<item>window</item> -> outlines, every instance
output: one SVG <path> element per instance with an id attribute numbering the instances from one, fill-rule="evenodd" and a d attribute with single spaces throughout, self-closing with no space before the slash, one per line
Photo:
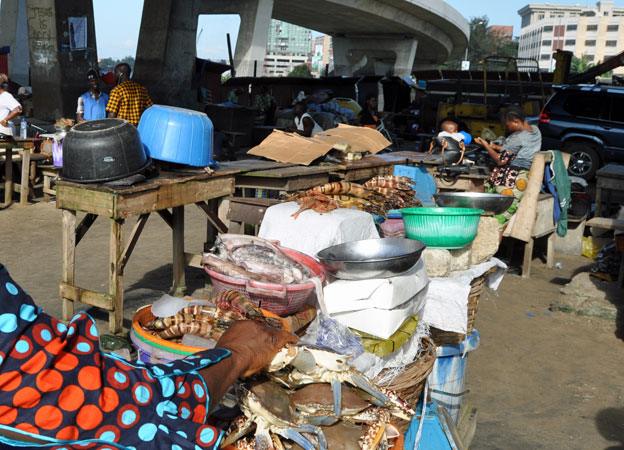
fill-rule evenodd
<path id="1" fill-rule="evenodd" d="M 555 40 L 553 44 L 553 51 L 560 50 L 563 48 L 563 40 L 559 39 L 557 40 Z"/>
<path id="2" fill-rule="evenodd" d="M 577 29 L 577 25 L 575 24 L 573 25 L 567 25 L 566 30 L 569 31 L 576 31 Z"/>
<path id="3" fill-rule="evenodd" d="M 587 25 L 587 26 L 586 30 L 589 31 L 597 31 L 598 29 L 598 25 Z"/>
<path id="4" fill-rule="evenodd" d="M 582 94 L 584 93 L 573 92 L 566 99 L 563 106 L 564 110 L 574 116 L 587 118 L 598 119 L 602 118 L 603 114 L 604 96 L 602 95 Z"/>
<path id="5" fill-rule="evenodd" d="M 569 40 L 565 40 L 565 45 L 568 46 L 574 46 L 576 42 L 574 39 L 567 39 Z"/>
<path id="6" fill-rule="evenodd" d="M 543 20 L 545 18 L 545 14 L 541 13 L 543 14 L 539 14 L 538 16 L 538 20 Z"/>
<path id="7" fill-rule="evenodd" d="M 605 42 L 605 46 L 608 47 L 616 47 L 617 45 L 617 40 L 608 40 Z"/>
<path id="8" fill-rule="evenodd" d="M 610 32 L 615 32 L 619 30 L 619 25 L 608 25 L 607 27 L 607 31 Z"/>
<path id="9" fill-rule="evenodd" d="M 587 60 L 591 62 L 594 61 L 595 57 L 595 55 L 586 55 L 584 56 L 588 59 Z"/>
<path id="10" fill-rule="evenodd" d="M 542 46 L 548 46 L 552 45 L 552 41 L 550 40 L 543 40 L 542 42 Z"/>
<path id="11" fill-rule="evenodd" d="M 596 45 L 596 40 L 586 40 L 585 42 L 585 46 L 590 47 L 595 47 Z"/>
<path id="12" fill-rule="evenodd" d="M 563 37 L 565 28 L 563 25 L 558 25 L 554 27 L 554 36 L 557 37 Z"/>
<path id="13" fill-rule="evenodd" d="M 550 60 L 551 56 L 550 54 L 542 54 L 540 58 L 542 60 Z"/>
<path id="14" fill-rule="evenodd" d="M 624 123 L 624 95 L 614 95 L 611 100 L 611 112 L 610 117 L 611 121 L 619 122 Z"/>
<path id="15" fill-rule="evenodd" d="M 552 32 L 553 30 L 553 26 L 544 26 L 543 29 L 544 32 Z"/>

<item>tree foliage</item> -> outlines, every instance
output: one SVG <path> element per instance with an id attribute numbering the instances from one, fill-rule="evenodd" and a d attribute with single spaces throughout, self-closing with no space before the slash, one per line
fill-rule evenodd
<path id="1" fill-rule="evenodd" d="M 288 77 L 312 78 L 312 75 L 307 65 L 306 64 L 302 64 L 294 67 L 288 75 Z"/>
<path id="2" fill-rule="evenodd" d="M 581 73 L 586 71 L 595 65 L 588 59 L 590 58 L 586 55 L 582 55 L 580 58 L 573 56 L 572 58 L 570 70 L 571 73 Z"/>
<path id="3" fill-rule="evenodd" d="M 495 32 L 490 27 L 488 16 L 480 16 L 478 17 L 472 17 L 470 21 L 470 36 L 467 55 L 471 68 L 475 68 L 488 56 L 492 56 L 517 57 L 518 49 L 518 41 L 515 39 L 510 39 Z M 461 67 L 461 62 L 464 57 L 447 62 L 446 68 L 458 69 Z"/>
<path id="4" fill-rule="evenodd" d="M 111 70 L 118 64 L 124 62 L 128 64 L 133 68 L 135 63 L 135 58 L 131 56 L 127 56 L 121 59 L 114 59 L 109 57 L 100 59 L 99 64 L 100 69 L 104 71 Z"/>

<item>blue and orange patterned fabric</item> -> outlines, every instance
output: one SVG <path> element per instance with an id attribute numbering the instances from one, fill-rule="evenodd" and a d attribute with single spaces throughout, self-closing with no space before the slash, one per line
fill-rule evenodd
<path id="1" fill-rule="evenodd" d="M 101 352 L 96 324 L 85 312 L 77 314 L 67 325 L 44 313 L 10 277 L 6 269 L 0 264 L 0 446 L 51 447 L 57 449 L 111 449 L 120 448 L 137 449 L 198 450 L 218 448 L 222 435 L 219 430 L 206 423 L 211 401 L 204 378 L 197 372 L 231 355 L 227 349 L 212 349 L 169 364 L 150 365 L 140 362 L 130 363 L 114 355 Z M 7 431 L 24 437 L 24 441 L 7 436 Z M 29 438 L 36 438 L 40 444 L 25 443 Z"/>

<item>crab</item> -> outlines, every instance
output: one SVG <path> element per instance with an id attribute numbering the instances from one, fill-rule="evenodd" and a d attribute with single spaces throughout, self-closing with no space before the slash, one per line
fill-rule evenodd
<path id="1" fill-rule="evenodd" d="M 356 370 L 349 365 L 349 357 L 324 349 L 307 346 L 286 346 L 275 356 L 268 369 L 270 375 L 272 379 L 291 389 L 314 383 L 331 383 L 334 402 L 334 415 L 340 417 L 342 409 L 342 383 L 347 383 L 367 393 L 372 397 L 371 401 L 376 405 L 386 407 L 397 417 L 409 421 L 416 412 L 392 392 L 377 386 L 361 373 Z M 290 366 L 291 370 L 284 370 Z"/>
<path id="2" fill-rule="evenodd" d="M 252 431 L 255 424 L 254 449 L 279 450 L 283 447 L 278 436 L 291 440 L 306 450 L 327 450 L 327 443 L 323 433 L 319 427 L 308 424 L 299 424 L 295 422 L 296 416 L 288 393 L 278 385 L 270 381 L 266 381 L 255 385 L 247 389 L 241 387 L 241 409 L 245 417 L 235 421 L 223 443 L 223 447 L 236 442 Z M 315 437 L 314 442 L 301 433 Z M 246 440 L 242 445 L 248 445 L 250 441 Z"/>
<path id="3" fill-rule="evenodd" d="M 317 384 L 309 384 L 297 390 L 291 394 L 291 399 L 298 417 L 298 422 L 306 422 L 315 425 L 329 426 L 334 424 L 339 421 L 341 417 L 350 416 L 354 416 L 368 408 L 370 405 L 359 393 L 356 389 L 346 386 L 342 387 L 341 394 L 341 409 L 337 415 L 336 413 L 332 388 L 329 384 L 319 383 Z"/>

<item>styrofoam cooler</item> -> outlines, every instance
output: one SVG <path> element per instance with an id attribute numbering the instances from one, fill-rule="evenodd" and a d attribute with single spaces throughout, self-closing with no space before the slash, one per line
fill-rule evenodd
<path id="1" fill-rule="evenodd" d="M 452 419 L 457 423 L 461 406 L 465 392 L 464 387 L 468 353 L 477 349 L 480 341 L 480 336 L 477 330 L 474 330 L 465 340 L 458 344 L 454 345 L 442 345 L 437 348 L 437 357 L 432 371 L 428 378 L 431 391 L 431 397 L 447 410 Z"/>

